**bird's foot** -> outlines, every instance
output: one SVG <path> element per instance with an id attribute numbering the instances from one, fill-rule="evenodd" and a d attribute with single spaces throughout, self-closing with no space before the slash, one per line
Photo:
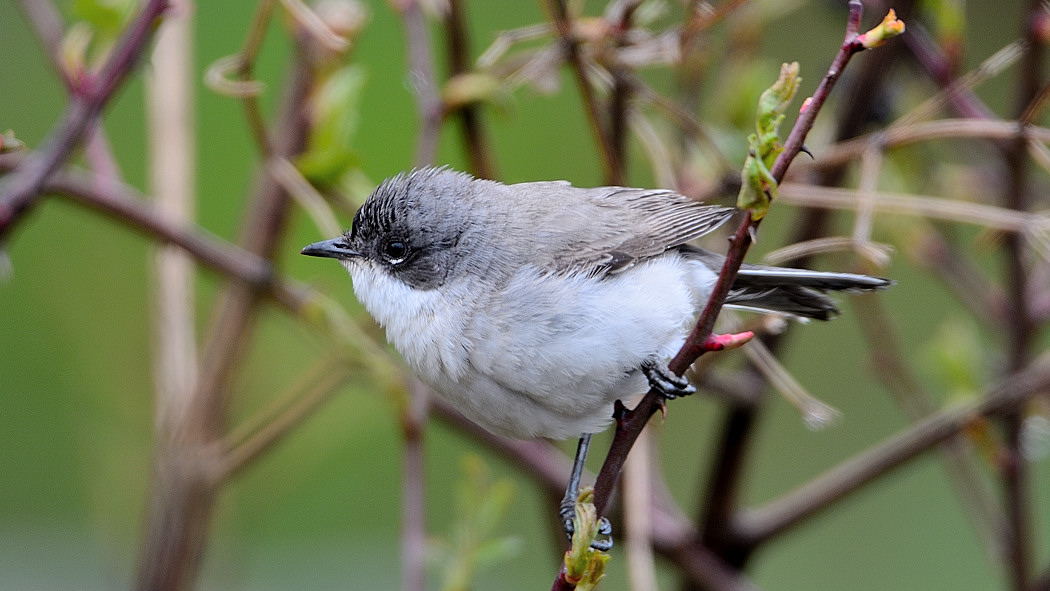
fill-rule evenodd
<path id="1" fill-rule="evenodd" d="M 676 375 L 663 363 L 654 360 L 650 360 L 642 364 L 641 368 L 651 387 L 660 392 L 665 399 L 674 399 L 678 397 L 690 395 L 696 393 L 696 388 L 683 377 Z"/>
<path id="2" fill-rule="evenodd" d="M 612 526 L 608 519 L 604 517 L 599 517 L 597 524 L 597 534 L 590 544 L 590 547 L 596 551 L 607 552 L 613 547 L 614 543 L 612 537 Z M 575 531 L 575 522 L 576 518 L 575 503 L 563 500 L 559 512 L 564 531 L 571 542 Z"/>

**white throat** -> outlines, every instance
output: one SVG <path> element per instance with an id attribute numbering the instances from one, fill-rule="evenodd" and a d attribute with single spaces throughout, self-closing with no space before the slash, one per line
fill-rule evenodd
<path id="1" fill-rule="evenodd" d="M 385 330 L 388 339 L 407 362 L 425 382 L 435 385 L 447 379 L 456 379 L 466 371 L 466 357 L 457 347 L 455 335 L 462 334 L 465 309 L 461 297 L 449 289 L 415 289 L 371 263 L 351 260 L 343 262 L 352 277 L 355 296 Z"/>

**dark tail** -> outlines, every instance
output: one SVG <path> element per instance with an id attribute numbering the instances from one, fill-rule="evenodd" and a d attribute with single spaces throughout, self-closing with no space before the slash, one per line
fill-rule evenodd
<path id="1" fill-rule="evenodd" d="M 859 293 L 887 288 L 893 284 L 891 280 L 859 274 L 817 271 L 793 268 L 752 265 L 745 264 L 741 268 L 726 301 L 726 305 L 759 311 L 779 313 L 804 318 L 827 320 L 839 313 L 833 299 L 826 294 L 831 291 Z M 693 247 L 685 247 L 682 254 L 702 261 L 716 272 L 720 270 L 724 256 Z"/>

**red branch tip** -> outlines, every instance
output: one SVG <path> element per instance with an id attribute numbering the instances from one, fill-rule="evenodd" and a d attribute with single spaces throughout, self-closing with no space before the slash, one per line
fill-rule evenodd
<path id="1" fill-rule="evenodd" d="M 715 351 L 731 350 L 742 346 L 751 340 L 754 336 L 753 331 L 745 331 L 745 332 L 730 334 L 710 334 L 702 346 L 702 350 L 706 352 Z"/>

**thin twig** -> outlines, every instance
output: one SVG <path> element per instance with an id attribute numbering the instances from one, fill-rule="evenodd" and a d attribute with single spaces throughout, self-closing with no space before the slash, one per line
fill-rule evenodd
<path id="1" fill-rule="evenodd" d="M 877 377 L 895 397 L 909 419 L 916 422 L 938 413 L 937 404 L 932 396 L 924 387 L 904 358 L 902 343 L 897 336 L 893 321 L 878 298 L 860 296 L 853 303 L 870 351 L 871 364 Z M 944 440 L 938 448 L 948 478 L 964 507 L 977 535 L 984 544 L 987 556 L 995 556 L 1000 541 L 997 535 L 1005 522 L 1005 517 L 986 484 L 970 445 L 963 435 L 958 434 Z"/>
<path id="2" fill-rule="evenodd" d="M 274 9 L 276 0 L 261 0 L 257 5 L 248 34 L 240 52 L 237 56 L 237 74 L 242 83 L 254 82 L 253 77 L 253 71 L 255 60 L 262 45 L 266 30 Z M 241 96 L 241 102 L 245 112 L 247 122 L 255 140 L 255 144 L 262 154 L 267 155 L 272 154 L 271 140 L 266 129 L 265 121 L 256 93 L 249 93 Z"/>
<path id="3" fill-rule="evenodd" d="M 921 22 L 909 23 L 908 34 L 904 36 L 903 41 L 919 64 L 930 77 L 946 89 L 950 89 L 945 98 L 954 111 L 963 117 L 975 119 L 994 119 L 995 115 L 978 97 L 970 84 L 958 84 L 953 72 L 954 68 L 950 59 L 940 48 Z"/>
<path id="4" fill-rule="evenodd" d="M 296 384 L 275 402 L 272 407 L 265 410 L 259 415 L 251 418 L 227 436 L 222 447 L 227 450 L 213 468 L 212 480 L 221 482 L 233 477 L 289 434 L 317 409 L 331 398 L 350 377 L 348 361 L 341 355 L 331 355 L 321 360 Z"/>
<path id="5" fill-rule="evenodd" d="M 972 316 L 986 325 L 989 329 L 998 330 L 1010 322 L 1008 305 L 1005 294 L 1001 287 L 991 281 L 968 253 L 945 237 L 937 228 L 930 227 L 926 229 L 919 245 L 909 251 L 910 257 L 918 268 L 929 271 L 947 285 L 961 302 L 969 309 Z"/>

